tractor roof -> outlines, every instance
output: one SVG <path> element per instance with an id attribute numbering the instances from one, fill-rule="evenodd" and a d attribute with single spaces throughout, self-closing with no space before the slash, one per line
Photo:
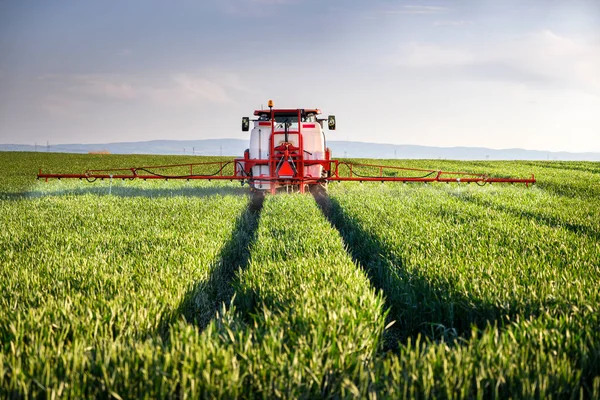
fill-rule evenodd
<path id="1" fill-rule="evenodd" d="M 297 114 L 299 110 L 304 110 L 304 112 L 308 114 L 308 113 L 321 114 L 321 113 L 320 109 L 273 109 L 273 113 L 281 115 L 282 114 L 289 114 L 293 115 Z M 272 111 L 268 109 L 264 110 L 255 110 L 254 113 L 255 116 L 258 116 L 262 114 L 268 114 Z"/>

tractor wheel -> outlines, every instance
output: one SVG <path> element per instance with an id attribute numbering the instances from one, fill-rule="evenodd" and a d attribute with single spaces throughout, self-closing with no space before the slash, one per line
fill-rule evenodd
<path id="1" fill-rule="evenodd" d="M 259 190 L 253 190 L 251 191 L 249 208 L 251 212 L 257 212 L 261 210 L 262 208 L 265 196 L 265 191 Z"/>
<path id="2" fill-rule="evenodd" d="M 317 196 L 324 197 L 322 196 L 327 196 L 327 183 L 325 182 L 326 183 L 321 183 L 310 185 L 309 186 L 309 190 L 312 195 L 316 197 Z"/>

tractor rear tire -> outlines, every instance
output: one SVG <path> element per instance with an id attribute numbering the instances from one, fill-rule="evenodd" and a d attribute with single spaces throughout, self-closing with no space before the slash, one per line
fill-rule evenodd
<path id="1" fill-rule="evenodd" d="M 259 190 L 253 190 L 251 191 L 249 207 L 250 211 L 255 212 L 259 212 L 262 208 L 265 197 L 265 191 Z"/>

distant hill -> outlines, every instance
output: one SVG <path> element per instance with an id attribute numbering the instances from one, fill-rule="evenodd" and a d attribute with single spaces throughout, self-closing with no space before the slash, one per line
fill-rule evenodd
<path id="1" fill-rule="evenodd" d="M 391 159 L 397 158 L 404 159 L 444 159 L 467 160 L 558 160 L 585 161 L 600 161 L 600 153 L 587 152 L 583 153 L 559 152 L 518 149 L 503 149 L 499 150 L 480 147 L 436 147 L 412 145 L 400 145 L 354 142 L 332 141 L 327 143 L 337 157 L 357 157 Z"/>
<path id="2" fill-rule="evenodd" d="M 600 153 L 587 152 L 583 153 L 557 152 L 517 149 L 507 149 L 499 150 L 477 147 L 435 147 L 411 145 L 401 145 L 355 142 L 346 141 L 328 141 L 327 146 L 332 150 L 334 157 L 393 159 L 440 159 L 473 160 L 560 160 L 587 161 L 600 161 Z M 64 144 L 44 146 L 5 144 L 0 144 L 0 151 L 44 151 L 74 153 L 107 152 L 114 154 L 168 154 L 242 156 L 244 151 L 248 146 L 248 141 L 240 139 L 209 139 L 205 140 L 159 140 L 139 142 L 124 142 L 97 144 Z"/>

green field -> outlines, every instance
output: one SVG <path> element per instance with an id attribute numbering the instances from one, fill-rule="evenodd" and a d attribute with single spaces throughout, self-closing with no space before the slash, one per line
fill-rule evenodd
<path id="1" fill-rule="evenodd" d="M 39 167 L 49 172 L 81 172 L 89 168 L 196 162 L 200 157 L 88 155 L 32 153 L 0 153 L 0 345 L 0 397 L 5 398 L 112 398 L 214 397 L 307 398 L 323 397 L 426 398 L 600 398 L 600 162 L 466 162 L 433 160 L 381 161 L 393 165 L 520 176 L 536 175 L 536 186 L 510 185 L 330 183 L 328 197 L 318 202 L 309 194 L 267 196 L 261 207 L 252 207 L 247 188 L 230 182 L 118 181 L 35 181 Z"/>

